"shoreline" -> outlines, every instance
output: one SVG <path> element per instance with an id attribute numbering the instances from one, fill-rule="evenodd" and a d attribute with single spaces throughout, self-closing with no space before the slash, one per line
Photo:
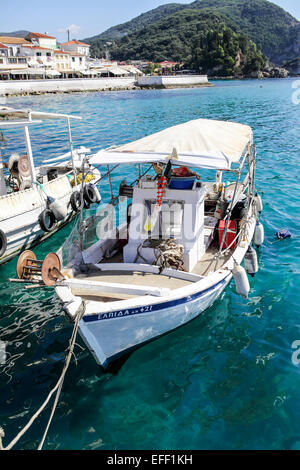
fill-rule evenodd
<path id="1" fill-rule="evenodd" d="M 60 84 L 55 80 L 20 80 L 0 81 L 0 99 L 4 98 L 24 96 L 34 96 L 58 94 L 65 94 L 89 92 L 108 92 L 142 90 L 149 90 L 191 88 L 205 88 L 215 86 L 210 81 L 229 81 L 258 80 L 262 81 L 267 80 L 277 80 L 297 78 L 299 75 L 293 75 L 285 78 L 275 77 L 264 77 L 260 78 L 246 77 L 209 77 L 209 81 L 202 83 L 156 84 L 143 85 L 137 83 L 135 78 L 106 78 L 100 79 L 102 83 L 92 83 L 92 80 L 100 81 L 97 79 L 87 79 L 59 80 Z M 33 88 L 31 85 L 35 85 Z"/>
<path id="2" fill-rule="evenodd" d="M 22 96 L 84 92 L 119 91 L 149 89 L 187 88 L 193 87 L 213 86 L 208 81 L 207 76 L 185 75 L 187 76 L 147 76 L 139 78 L 133 77 L 105 77 L 93 79 L 82 78 L 78 79 L 61 79 L 39 80 L 16 80 L 0 81 L 0 97 Z"/>
<path id="3" fill-rule="evenodd" d="M 37 96 L 48 95 L 82 93 L 105 92 L 132 91 L 153 90 L 175 89 L 190 88 L 200 88 L 213 87 L 214 85 L 210 83 L 205 85 L 182 85 L 160 86 L 138 86 L 134 85 L 130 87 L 112 87 L 97 89 L 76 89 L 65 91 L 60 90 L 54 91 L 30 91 L 14 93 L 4 94 L 6 95 L 0 93 L 0 99 L 5 98 L 25 96 Z"/>

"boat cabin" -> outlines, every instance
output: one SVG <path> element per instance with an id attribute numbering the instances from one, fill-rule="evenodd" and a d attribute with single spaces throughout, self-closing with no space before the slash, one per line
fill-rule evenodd
<path id="1" fill-rule="evenodd" d="M 184 249 L 183 260 L 184 270 L 191 271 L 197 262 L 203 255 L 205 251 L 204 230 L 204 188 L 198 180 L 194 177 L 187 181 L 178 177 L 176 179 L 171 177 L 163 191 L 163 200 L 159 205 L 158 200 L 160 191 L 157 180 L 141 179 L 138 185 L 134 188 L 130 218 L 128 244 L 123 248 L 124 263 L 134 263 L 132 262 L 155 264 L 157 253 L 155 246 L 159 241 L 174 239 L 178 245 L 182 245 Z M 154 241 L 153 246 L 150 241 Z"/>

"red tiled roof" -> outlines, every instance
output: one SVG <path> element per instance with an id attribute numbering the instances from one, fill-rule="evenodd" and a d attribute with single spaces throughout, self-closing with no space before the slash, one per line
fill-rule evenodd
<path id="1" fill-rule="evenodd" d="M 0 42 L 0 49 L 9 48 L 3 44 Z"/>
<path id="2" fill-rule="evenodd" d="M 30 32 L 26 37 L 27 38 L 43 38 L 56 39 L 56 38 L 51 36 L 39 33 Z"/>
<path id="3" fill-rule="evenodd" d="M 21 47 L 31 49 L 38 50 L 42 50 L 51 51 L 54 49 L 48 48 L 37 46 L 29 45 L 25 45 Z"/>
<path id="4" fill-rule="evenodd" d="M 67 51 L 57 50 L 58 49 L 54 50 L 54 53 L 57 54 L 61 54 L 70 55 L 71 53 Z"/>
<path id="5" fill-rule="evenodd" d="M 30 42 L 26 41 L 24 38 L 14 37 L 0 36 L 0 41 L 1 43 L 10 44 L 30 44 Z"/>
<path id="6" fill-rule="evenodd" d="M 162 61 L 164 62 L 161 62 L 158 64 L 163 65 L 175 65 L 179 62 L 166 61 Z"/>
<path id="7" fill-rule="evenodd" d="M 86 44 L 76 40 L 74 40 L 61 44 L 62 46 L 65 45 L 79 45 L 91 47 L 90 46 L 89 44 Z"/>

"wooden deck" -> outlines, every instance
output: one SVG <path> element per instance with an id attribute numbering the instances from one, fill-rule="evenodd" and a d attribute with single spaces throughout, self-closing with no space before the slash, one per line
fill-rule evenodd
<path id="1" fill-rule="evenodd" d="M 161 274 L 157 274 L 134 271 L 112 270 L 110 271 L 94 271 L 87 274 L 81 274 L 76 277 L 78 279 L 131 285 L 157 287 L 162 288 L 166 288 L 173 290 L 189 285 L 193 282 Z M 216 262 L 215 256 L 219 250 L 215 247 L 210 247 L 195 267 L 191 273 L 206 277 L 211 272 L 220 269 L 225 262 L 230 258 L 231 252 L 221 256 Z M 93 295 L 83 288 L 73 287 L 72 292 L 73 294 L 81 297 L 86 300 L 95 300 L 105 302 L 109 302 L 129 299 L 138 296 L 136 295 L 113 293 L 103 293 L 100 288 L 98 293 Z M 119 263 L 123 261 L 122 255 L 117 254 L 110 259 L 104 261 L 111 263 Z"/>

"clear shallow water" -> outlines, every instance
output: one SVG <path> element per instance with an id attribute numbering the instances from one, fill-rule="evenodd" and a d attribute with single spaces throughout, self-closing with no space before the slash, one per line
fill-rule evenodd
<path id="1" fill-rule="evenodd" d="M 259 251 L 260 272 L 250 282 L 252 289 L 247 301 L 237 296 L 233 282 L 218 301 L 202 317 L 133 353 L 118 370 L 104 374 L 87 350 L 77 349 L 77 365 L 73 362 L 68 371 L 60 401 L 45 444 L 45 449 L 271 449 L 300 448 L 300 366 L 292 363 L 292 343 L 300 338 L 299 301 L 299 165 L 300 143 L 299 137 L 300 107 L 292 103 L 292 80 L 215 82 L 215 88 L 153 91 L 112 92 L 13 98 L 5 100 L 7 105 L 83 115 L 84 121 L 72 125 L 76 145 L 86 145 L 94 149 L 130 141 L 169 126 L 200 117 L 238 121 L 252 126 L 258 151 L 257 188 L 263 192 L 264 211 L 261 218 L 265 229 L 265 243 Z M 26 423 L 42 402 L 60 374 L 71 329 L 53 292 L 48 290 L 26 291 L 15 284 L 9 284 L 6 278 L 15 276 L 16 259 L 0 268 L 0 339 L 6 342 L 7 362 L 0 366 L 0 422 L 6 433 L 4 444 L 8 443 Z M 53 156 L 67 149 L 65 126 L 47 125 L 31 130 L 34 154 L 37 162 L 49 155 Z M 49 408 L 25 435 L 15 448 L 30 449 L 37 447 L 49 415 Z M 34 250 L 39 257 L 57 249 L 71 230 L 69 225 Z M 7 150 L 23 149 L 22 135 L 11 132 Z M 291 240 L 275 242 L 274 231 L 286 227 L 294 234 Z M 119 176 L 130 176 L 130 168 L 123 169 Z M 101 190 L 103 197 L 109 195 L 106 184 Z M 118 184 L 119 178 L 115 175 L 114 184 Z"/>

